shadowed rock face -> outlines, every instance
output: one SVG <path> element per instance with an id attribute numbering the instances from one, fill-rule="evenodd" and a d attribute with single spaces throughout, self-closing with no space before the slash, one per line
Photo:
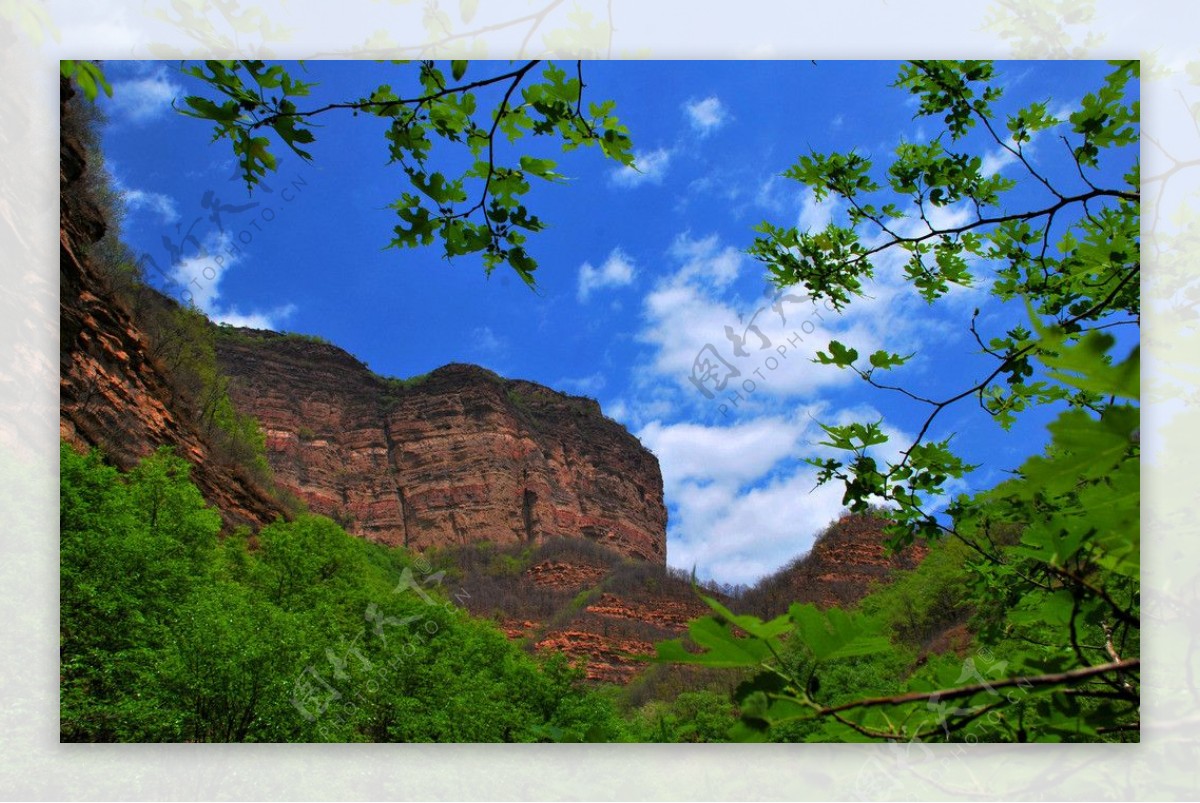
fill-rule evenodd
<path id="1" fill-rule="evenodd" d="M 627 556 L 664 563 L 666 515 L 658 460 L 620 425 L 604 417 L 594 400 L 568 396 L 530 382 L 503 379 L 480 367 L 456 364 L 446 366 L 407 386 L 375 376 L 360 361 L 335 346 L 259 330 L 225 330 L 218 341 L 218 360 L 231 381 L 230 394 L 238 408 L 259 418 L 266 432 L 268 456 L 278 482 L 304 499 L 312 510 L 339 520 L 349 531 L 385 543 L 420 548 L 485 540 L 500 544 L 536 542 L 559 536 L 589 538 Z"/>

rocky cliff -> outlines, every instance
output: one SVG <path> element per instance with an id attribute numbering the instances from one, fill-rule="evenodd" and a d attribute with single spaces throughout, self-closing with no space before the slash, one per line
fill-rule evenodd
<path id="1" fill-rule="evenodd" d="M 312 511 L 338 519 L 349 531 L 383 543 L 421 548 L 485 540 L 497 544 L 534 543 L 557 537 L 583 537 L 627 556 L 664 563 L 666 515 L 658 460 L 621 426 L 604 416 L 595 400 L 569 396 L 530 382 L 504 379 L 475 365 L 448 365 L 412 382 L 381 379 L 344 350 L 311 339 L 257 330 L 224 328 L 217 339 L 218 358 L 236 406 L 258 418 L 266 431 L 268 458 L 278 483 L 301 497 Z"/>
<path id="2" fill-rule="evenodd" d="M 160 362 L 150 357 L 150 339 L 131 310 L 130 302 L 115 290 L 112 277 L 91 253 L 108 225 L 93 193 L 86 148 L 73 117 L 81 112 L 73 106 L 74 89 L 63 81 L 61 95 L 63 130 L 60 142 L 60 436 L 80 448 L 100 447 L 116 465 L 126 469 L 161 446 L 171 446 L 194 464 L 193 478 L 211 504 L 217 507 L 228 524 L 262 525 L 285 513 L 278 500 L 237 467 L 211 459 L 211 448 Z"/>
<path id="3" fill-rule="evenodd" d="M 885 544 L 885 519 L 869 514 L 842 516 L 817 537 L 811 550 L 775 573 L 762 579 L 739 600 L 738 609 L 768 617 L 783 614 L 792 602 L 811 603 L 823 608 L 852 605 L 867 595 L 873 582 L 887 582 L 894 570 L 913 569 L 925 556 L 929 549 L 922 543 L 914 543 L 895 553 L 889 552 Z"/>

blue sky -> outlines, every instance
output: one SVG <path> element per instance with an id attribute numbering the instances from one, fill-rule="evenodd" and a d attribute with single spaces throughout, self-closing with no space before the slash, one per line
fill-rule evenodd
<path id="1" fill-rule="evenodd" d="M 892 62 L 595 62 L 584 65 L 589 100 L 614 99 L 634 142 L 641 173 L 617 167 L 592 149 L 563 155 L 558 168 L 568 182 L 534 187 L 529 206 L 551 225 L 529 241 L 539 265 L 534 293 L 503 265 L 488 279 L 476 259 L 445 263 L 437 249 L 387 249 L 395 219 L 387 205 L 407 189 L 405 175 L 389 166 L 381 122 L 342 114 L 322 117 L 310 165 L 280 148 L 281 169 L 250 197 L 240 180 L 227 142 L 212 143 L 208 124 L 173 113 L 170 100 L 202 89 L 173 62 L 108 62 L 114 88 L 104 140 L 106 160 L 126 198 L 125 240 L 193 293 L 191 299 L 214 320 L 321 335 L 353 353 L 383 375 L 407 377 L 459 360 L 594 398 L 660 457 L 670 515 L 668 562 L 721 581 L 750 582 L 809 549 L 813 536 L 841 511 L 839 488 L 819 487 L 802 458 L 821 454 L 819 424 L 883 417 L 893 440 L 879 452 L 884 458 L 907 445 L 925 413 L 810 357 L 835 337 L 865 354 L 880 348 L 918 355 L 895 379 L 938 396 L 969 387 L 986 367 L 966 327 L 975 306 L 985 335 L 1002 335 L 1013 313 L 986 303 L 987 264 L 972 266 L 982 282 L 929 307 L 900 281 L 895 262 L 881 261 L 878 282 L 842 316 L 785 295 L 773 306 L 763 267 L 745 254 L 758 221 L 819 227 L 843 212 L 836 204 L 819 202 L 779 174 L 806 152 L 857 149 L 883 163 L 898 143 L 936 134 L 936 121 L 914 119 L 914 101 L 892 87 L 899 66 Z M 1045 414 L 1033 414 L 1006 434 L 970 402 L 948 409 L 932 431 L 938 439 L 953 433 L 965 458 L 983 465 L 961 489 L 989 487 L 1044 443 Z M 1064 117 L 1107 72 L 1103 62 L 1020 62 L 999 65 L 1005 110 L 1039 99 Z M 363 62 L 308 62 L 306 79 L 319 82 L 308 106 L 362 97 L 380 83 L 398 83 L 394 66 Z M 710 399 L 691 379 L 698 357 L 740 373 Z M 1030 158 L 1045 170 L 1063 162 L 1056 131 L 1034 141 Z M 986 169 L 1026 178 L 994 143 L 980 143 Z M 1044 203 L 1036 187 L 1014 194 L 1013 204 Z M 944 221 L 964 220 L 967 209 L 943 209 Z M 727 333 L 742 338 L 742 356 Z"/>

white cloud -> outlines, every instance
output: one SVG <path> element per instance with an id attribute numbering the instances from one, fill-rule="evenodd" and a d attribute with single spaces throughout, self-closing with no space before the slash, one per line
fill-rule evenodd
<path id="1" fill-rule="evenodd" d="M 669 564 L 687 570 L 695 568 L 698 576 L 728 582 L 750 584 L 810 550 L 817 534 L 834 519 L 842 509 L 840 489 L 832 485 L 816 487 L 816 472 L 812 469 L 801 469 L 777 481 L 740 493 L 720 485 L 702 489 L 694 486 L 681 493 L 676 525 L 668 549 Z"/>
<path id="2" fill-rule="evenodd" d="M 608 287 L 621 287 L 629 285 L 634 279 L 636 271 L 631 258 L 619 248 L 614 248 L 602 265 L 597 268 L 587 261 L 579 268 L 577 298 L 580 303 L 587 302 L 593 290 Z"/>
<path id="3" fill-rule="evenodd" d="M 1002 147 L 998 147 L 985 153 L 982 162 L 980 169 L 981 174 L 985 177 L 991 177 L 1007 166 L 1017 161 L 1017 156 L 1012 150 Z M 1010 139 L 1009 144 L 1011 148 L 1012 143 Z"/>
<path id="4" fill-rule="evenodd" d="M 831 194 L 818 201 L 811 189 L 806 189 L 801 196 L 801 206 L 797 221 L 797 227 L 802 232 L 813 232 L 825 229 L 844 204 L 838 197 Z"/>
<path id="5" fill-rule="evenodd" d="M 882 333 L 893 316 L 887 314 L 889 295 L 861 301 L 859 308 L 841 318 L 813 303 L 799 290 L 772 297 L 739 300 L 732 293 L 734 281 L 747 270 L 747 257 L 735 248 L 722 245 L 715 236 L 699 239 L 684 235 L 677 239 L 669 251 L 680 267 L 657 282 L 643 300 L 644 326 L 638 338 L 653 347 L 649 365 L 656 383 L 668 382 L 686 392 L 690 401 L 704 401 L 693 380 L 698 357 L 714 352 L 739 372 L 734 386 L 748 378 L 755 382 L 760 398 L 811 394 L 818 389 L 848 384 L 855 378 L 848 372 L 822 369 L 809 363 L 818 349 L 824 349 L 833 336 L 864 354 L 882 347 Z M 751 377 L 756 368 L 770 372 L 767 381 Z"/>
<path id="6" fill-rule="evenodd" d="M 265 312 L 240 313 L 234 306 L 224 310 L 216 310 L 214 314 L 210 314 L 210 318 L 216 322 L 235 326 L 259 329 L 276 329 L 296 311 L 296 306 L 289 303 Z"/>
<path id="7" fill-rule="evenodd" d="M 672 156 L 671 151 L 662 148 L 651 151 L 635 151 L 635 161 L 633 167 L 625 166 L 616 169 L 611 175 L 611 181 L 614 185 L 622 187 L 636 187 L 646 183 L 661 183 L 668 169 Z"/>
<path id="8" fill-rule="evenodd" d="M 163 223 L 168 224 L 176 222 L 179 218 L 175 202 L 173 198 L 164 194 L 130 187 L 123 181 L 118 172 L 116 163 L 110 160 L 105 163 L 105 168 L 111 177 L 114 190 L 122 196 L 127 214 L 145 210 L 157 215 Z"/>
<path id="9" fill-rule="evenodd" d="M 752 582 L 809 550 L 815 536 L 842 511 L 842 488 L 836 483 L 818 487 L 816 470 L 801 461 L 806 456 L 824 456 L 832 451 L 817 444 L 825 436 L 816 421 L 838 424 L 879 419 L 877 410 L 864 406 L 833 411 L 822 405 L 807 405 L 786 416 L 762 416 L 726 426 L 706 426 L 690 422 L 670 424 L 653 421 L 636 434 L 658 457 L 663 471 L 665 496 L 672 508 L 668 559 L 671 565 L 688 570 L 695 566 L 698 575 L 730 582 Z M 878 460 L 895 461 L 911 436 L 885 424 L 884 431 L 892 440 L 872 451 Z"/>
<path id="10" fill-rule="evenodd" d="M 474 328 L 471 334 L 471 341 L 476 351 L 484 354 L 495 355 L 505 350 L 506 344 L 504 340 L 496 335 L 492 329 L 487 326 Z"/>
<path id="11" fill-rule="evenodd" d="M 657 421 L 652 422 L 639 431 L 639 439 L 661 458 L 665 486 L 678 489 L 687 481 L 705 480 L 741 484 L 758 478 L 795 449 L 797 439 L 805 427 L 770 416 L 728 426 L 713 427 L 692 423 L 664 425 Z"/>
<path id="12" fill-rule="evenodd" d="M 231 237 L 226 233 L 219 232 L 205 238 L 200 251 L 173 264 L 171 270 L 172 278 L 185 288 L 184 297 L 211 317 L 217 306 L 217 301 L 220 295 L 219 284 L 225 272 L 240 259 L 240 254 L 232 248 Z"/>
<path id="13" fill-rule="evenodd" d="M 729 582 L 751 582 L 810 549 L 813 538 L 841 511 L 843 488 L 837 483 L 817 488 L 816 472 L 803 458 L 833 456 L 818 425 L 879 420 L 878 411 L 854 401 L 854 387 L 865 387 L 853 372 L 813 364 L 812 358 L 834 338 L 859 352 L 863 360 L 878 348 L 903 353 L 917 352 L 919 357 L 888 380 L 906 387 L 914 372 L 927 370 L 919 355 L 925 342 L 955 336 L 949 317 L 931 313 L 904 276 L 904 254 L 884 252 L 875 259 L 875 277 L 842 315 L 809 300 L 800 289 L 743 295 L 754 286 L 745 274 L 756 266 L 744 254 L 713 237 L 698 238 L 683 233 L 667 251 L 673 266 L 645 293 L 640 340 L 649 347 L 634 374 L 634 387 L 612 409 L 659 457 L 670 514 L 668 558 L 671 565 Z M 799 227 L 819 230 L 845 212 L 836 200 L 819 202 L 808 192 L 798 195 L 790 210 Z M 693 382 L 698 358 L 706 347 L 739 372 L 709 398 Z M 873 450 L 877 460 L 895 462 L 912 437 L 884 423 L 890 442 Z M 934 227 L 955 227 L 968 219 L 965 205 L 929 209 L 927 214 Z M 926 224 L 915 216 L 896 222 L 894 229 L 906 237 L 924 233 Z M 879 240 L 874 235 L 863 242 L 868 248 Z"/>
<path id="14" fill-rule="evenodd" d="M 765 417 L 729 426 L 708 426 L 692 423 L 663 424 L 655 421 L 639 430 L 638 437 L 659 459 L 663 471 L 665 496 L 672 508 L 668 555 L 671 565 L 730 582 L 751 582 L 811 546 L 811 537 L 824 521 L 807 522 L 808 517 L 823 518 L 827 512 L 837 513 L 835 504 L 830 512 L 814 506 L 808 492 L 815 478 L 811 471 L 798 467 L 792 458 L 808 428 L 801 414 L 791 418 Z M 772 479 L 772 473 L 782 470 L 785 474 Z"/>
<path id="15" fill-rule="evenodd" d="M 278 329 L 297 309 L 289 302 L 267 310 L 238 311 L 237 307 L 221 303 L 220 283 L 226 272 L 241 260 L 243 252 L 233 244 L 231 234 L 219 231 L 205 237 L 199 252 L 174 263 L 171 268 L 171 278 L 180 285 L 176 289 L 184 302 L 190 302 L 215 322 L 262 329 Z"/>
<path id="16" fill-rule="evenodd" d="M 703 99 L 685 104 L 685 110 L 693 128 L 704 135 L 722 126 L 727 120 L 727 111 L 717 96 L 710 96 Z"/>
<path id="17" fill-rule="evenodd" d="M 607 378 L 604 373 L 597 371 L 589 375 L 582 377 L 560 379 L 555 383 L 555 387 L 563 388 L 571 392 L 594 397 L 607 386 Z M 610 412 L 610 417 L 619 417 Z"/>
<path id="18" fill-rule="evenodd" d="M 631 424 L 631 413 L 628 403 L 623 399 L 618 399 L 605 403 L 603 407 L 605 414 L 614 420 L 627 424 Z"/>
<path id="19" fill-rule="evenodd" d="M 149 75 L 114 82 L 111 105 L 119 115 L 135 123 L 142 123 L 166 113 L 171 110 L 171 102 L 183 92 L 183 87 L 169 78 L 166 67 L 160 67 Z"/>
<path id="20" fill-rule="evenodd" d="M 779 175 L 771 175 L 759 184 L 754 201 L 757 206 L 776 214 L 782 214 L 790 210 L 799 194 L 795 184 Z"/>
<path id="21" fill-rule="evenodd" d="M 742 252 L 731 246 L 722 248 L 716 234 L 702 239 L 695 239 L 686 233 L 677 237 L 671 246 L 670 254 L 683 264 L 669 279 L 670 284 L 681 284 L 695 279 L 719 288 L 728 286 L 739 275 L 744 258 Z"/>
<path id="22" fill-rule="evenodd" d="M 179 219 L 174 199 L 164 194 L 142 190 L 132 189 L 125 189 L 121 191 L 126 205 L 126 209 L 131 212 L 144 209 L 157 215 L 163 223 L 173 223 Z"/>

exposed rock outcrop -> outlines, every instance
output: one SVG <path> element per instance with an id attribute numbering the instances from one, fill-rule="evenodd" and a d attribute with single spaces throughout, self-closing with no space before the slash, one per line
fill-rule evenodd
<path id="1" fill-rule="evenodd" d="M 64 123 L 61 141 L 60 180 L 60 437 L 81 448 L 100 447 L 112 461 L 125 470 L 160 446 L 172 446 L 194 465 L 192 477 L 209 502 L 219 509 L 227 524 L 262 525 L 286 513 L 278 501 L 236 468 L 210 459 L 210 447 L 173 389 L 163 367 L 150 357 L 149 339 L 134 317 L 127 302 L 116 293 L 108 276 L 89 255 L 89 249 L 107 231 L 105 218 L 87 186 L 88 156 L 84 145 Z M 75 113 L 70 107 L 73 89 L 63 81 L 61 111 L 65 122 Z"/>
<path id="2" fill-rule="evenodd" d="M 509 637 L 523 642 L 529 650 L 562 653 L 570 663 L 580 666 L 591 681 L 625 683 L 652 665 L 633 657 L 653 653 L 649 645 L 684 634 L 690 620 L 711 612 L 697 594 L 689 574 L 663 565 L 629 558 L 581 539 L 559 539 L 531 547 L 516 545 L 504 548 L 478 544 L 446 552 L 456 576 L 461 578 L 458 597 L 473 614 L 493 619 Z M 729 603 L 727 596 L 709 585 L 703 592 Z"/>
<path id="3" fill-rule="evenodd" d="M 385 543 L 421 549 L 484 540 L 497 544 L 534 543 L 557 537 L 587 538 L 631 557 L 664 563 L 666 516 L 658 460 L 620 425 L 604 416 L 595 400 L 569 396 L 530 382 L 504 379 L 478 366 L 452 364 L 408 384 L 380 378 L 344 350 L 309 339 L 250 329 L 226 329 L 218 339 L 218 360 L 231 381 L 230 393 L 238 408 L 257 417 L 267 433 L 268 458 L 278 482 L 304 499 L 313 511 L 337 519 L 351 532 Z"/>
<path id="4" fill-rule="evenodd" d="M 740 609 L 763 616 L 775 616 L 785 612 L 792 602 L 811 603 L 823 608 L 852 605 L 867 595 L 873 582 L 886 582 L 893 571 L 915 568 L 929 551 L 923 543 L 914 543 L 895 553 L 888 552 L 884 530 L 887 520 L 869 515 L 845 515 L 832 524 L 818 537 L 810 551 L 774 574 L 763 579 L 738 602 Z"/>
<path id="5" fill-rule="evenodd" d="M 563 653 L 574 663 L 584 667 L 588 679 L 595 682 L 621 684 L 628 683 L 637 673 L 645 668 L 645 663 L 633 656 L 652 654 L 655 648 L 651 642 L 639 639 L 609 637 L 587 630 L 566 630 L 546 637 L 537 644 L 538 651 Z"/>

